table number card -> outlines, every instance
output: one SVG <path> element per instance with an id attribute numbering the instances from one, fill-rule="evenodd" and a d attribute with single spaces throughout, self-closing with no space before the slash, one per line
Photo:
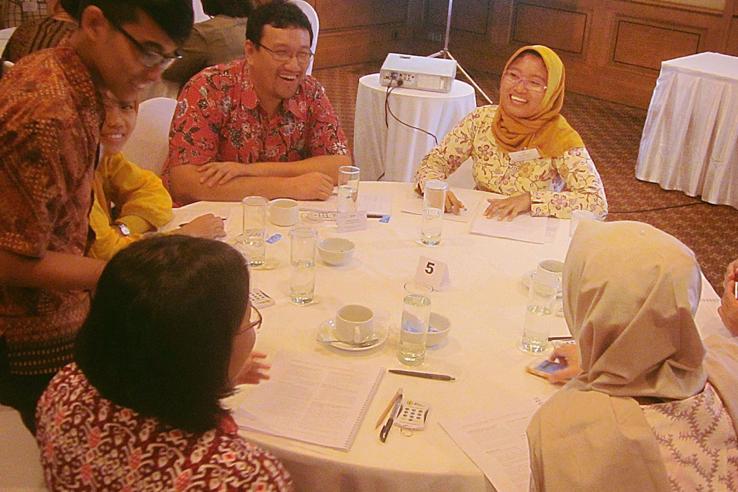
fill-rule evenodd
<path id="1" fill-rule="evenodd" d="M 450 285 L 450 281 L 447 263 L 423 256 L 420 256 L 418 266 L 416 271 L 415 280 L 420 283 L 430 286 L 435 290 L 440 290 L 441 287 Z"/>
<path id="2" fill-rule="evenodd" d="M 359 230 L 363 230 L 367 228 L 367 215 L 366 211 L 358 211 L 356 212 L 346 213 L 337 215 L 336 220 L 338 232 L 350 232 Z"/>

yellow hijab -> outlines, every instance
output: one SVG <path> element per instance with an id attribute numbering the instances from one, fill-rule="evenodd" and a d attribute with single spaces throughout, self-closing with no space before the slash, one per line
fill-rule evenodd
<path id="1" fill-rule="evenodd" d="M 518 118 L 505 112 L 502 105 L 499 106 L 492 124 L 492 130 L 499 147 L 508 153 L 526 148 L 537 148 L 543 157 L 561 157 L 568 149 L 585 146 L 581 138 L 560 113 L 564 101 L 565 83 L 564 65 L 556 53 L 548 47 L 541 45 L 524 46 L 516 51 L 507 62 L 504 69 L 506 71 L 511 63 L 524 51 L 533 51 L 541 56 L 547 69 L 547 87 L 538 112 L 528 118 Z"/>

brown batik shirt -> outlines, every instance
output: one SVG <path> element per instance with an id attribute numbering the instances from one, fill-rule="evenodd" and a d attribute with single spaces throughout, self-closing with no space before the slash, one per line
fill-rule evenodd
<path id="1" fill-rule="evenodd" d="M 73 48 L 64 46 L 26 56 L 0 80 L 0 249 L 26 257 L 41 258 L 49 251 L 83 256 L 88 235 L 88 215 L 91 205 L 91 185 L 104 109 L 89 72 Z M 31 375 L 53 373 L 72 360 L 74 338 L 89 308 L 89 292 L 0 286 L 0 336 L 5 336 L 11 373 L 22 375 Z"/>

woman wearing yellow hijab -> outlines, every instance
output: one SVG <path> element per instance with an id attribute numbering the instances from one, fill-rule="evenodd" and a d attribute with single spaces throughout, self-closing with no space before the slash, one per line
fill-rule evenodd
<path id="1" fill-rule="evenodd" d="M 563 63 L 552 49 L 540 45 L 520 47 L 507 62 L 500 82 L 500 102 L 498 106 L 485 106 L 478 108 L 464 119 L 421 162 L 416 177 L 417 189 L 421 190 L 424 182 L 429 179 L 445 179 L 470 157 L 473 161 L 473 176 L 478 189 L 506 195 L 505 199 L 491 200 L 485 214 L 489 217 L 511 219 L 521 213 L 529 212 L 535 216 L 570 217 L 571 211 L 577 209 L 589 210 L 603 217 L 607 212 L 607 204 L 601 180 L 580 136 L 560 113 L 564 101 L 565 79 Z M 447 209 L 456 212 L 464 205 L 450 191 L 447 201 Z"/>

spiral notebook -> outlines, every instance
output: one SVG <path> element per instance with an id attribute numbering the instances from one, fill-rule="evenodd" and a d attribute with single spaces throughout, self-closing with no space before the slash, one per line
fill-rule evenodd
<path id="1" fill-rule="evenodd" d="M 283 352 L 278 352 L 271 363 L 270 379 L 252 388 L 245 397 L 243 403 L 234 410 L 234 417 L 241 428 L 348 451 L 351 447 L 385 370 L 373 364 L 355 363 L 312 355 Z"/>

